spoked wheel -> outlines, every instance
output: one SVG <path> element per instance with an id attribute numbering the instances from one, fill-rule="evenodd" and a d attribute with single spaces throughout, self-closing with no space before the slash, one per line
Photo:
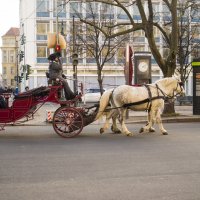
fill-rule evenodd
<path id="1" fill-rule="evenodd" d="M 69 107 L 61 107 L 55 111 L 53 119 L 53 127 L 56 133 L 62 137 L 67 138 L 74 137 L 80 133 L 82 131 L 83 127 L 83 117 L 81 113 L 75 108 Z"/>

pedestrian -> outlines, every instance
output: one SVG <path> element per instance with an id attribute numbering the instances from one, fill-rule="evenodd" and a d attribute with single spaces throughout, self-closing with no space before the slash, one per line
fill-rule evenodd
<path id="1" fill-rule="evenodd" d="M 74 99 L 76 95 L 73 93 L 69 86 L 67 81 L 66 80 L 63 76 L 63 71 L 62 64 L 60 58 L 61 58 L 61 54 L 57 52 L 52 54 L 48 57 L 49 63 L 49 81 L 58 79 L 61 80 L 64 87 L 65 97 L 68 100 Z"/>
<path id="2" fill-rule="evenodd" d="M 29 86 L 26 86 L 25 89 L 26 92 L 29 91 Z"/>
<path id="3" fill-rule="evenodd" d="M 7 106 L 7 104 L 3 95 L 2 94 L 7 92 L 7 87 L 4 87 L 3 82 L 1 82 L 0 85 L 0 109 L 8 107 Z"/>

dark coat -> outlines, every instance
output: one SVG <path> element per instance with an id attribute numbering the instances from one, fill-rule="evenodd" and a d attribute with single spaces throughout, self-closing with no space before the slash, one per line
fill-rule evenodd
<path id="1" fill-rule="evenodd" d="M 50 62 L 49 69 L 49 78 L 51 79 L 55 79 L 61 76 L 62 76 L 63 71 L 62 66 L 60 63 L 56 62 Z"/>
<path id="2" fill-rule="evenodd" d="M 5 93 L 8 91 L 4 89 L 5 88 L 0 87 L 0 94 Z"/>

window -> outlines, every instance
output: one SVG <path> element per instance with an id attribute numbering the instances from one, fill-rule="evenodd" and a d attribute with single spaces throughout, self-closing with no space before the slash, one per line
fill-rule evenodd
<path id="1" fill-rule="evenodd" d="M 49 17 L 49 0 L 37 0 L 37 17 Z"/>
<path id="2" fill-rule="evenodd" d="M 47 34 L 49 31 L 49 23 L 37 23 L 36 28 L 37 26 L 37 40 L 47 40 Z"/>
<path id="3" fill-rule="evenodd" d="M 37 63 L 48 63 L 48 59 L 47 58 L 50 53 L 49 54 L 49 49 L 45 46 L 47 45 L 43 46 L 37 46 Z"/>
<path id="4" fill-rule="evenodd" d="M 133 7 L 133 15 L 140 15 L 139 10 L 137 6 L 137 5 L 134 4 Z"/>
<path id="5" fill-rule="evenodd" d="M 66 17 L 66 8 L 65 1 L 61 0 L 55 0 L 53 2 L 54 11 L 56 11 L 57 9 L 57 13 L 55 12 L 54 13 L 54 17 L 57 15 L 58 12 L 58 18 L 59 17 Z M 56 2 L 57 1 L 57 5 Z"/>
<path id="6" fill-rule="evenodd" d="M 88 63 L 95 63 L 96 61 L 94 57 L 94 49 L 93 49 L 88 50 L 87 48 L 86 52 L 87 50 L 86 55 L 87 64 Z M 92 51 L 93 51 L 93 52 L 92 53 Z"/>
<path id="7" fill-rule="evenodd" d="M 7 51 L 3 50 L 2 54 L 3 52 L 3 63 L 7 63 Z"/>
<path id="8" fill-rule="evenodd" d="M 124 48 L 119 48 L 117 52 L 117 57 L 118 63 L 120 63 L 124 62 L 125 57 L 124 56 L 125 51 Z"/>
<path id="9" fill-rule="evenodd" d="M 15 80 L 13 79 L 11 79 L 11 86 L 15 86 Z"/>
<path id="10" fill-rule="evenodd" d="M 4 75 L 7 74 L 7 69 L 8 68 L 4 67 L 2 68 L 2 72 Z"/>
<path id="11" fill-rule="evenodd" d="M 163 16 L 163 20 L 166 21 L 171 21 L 171 14 L 168 7 L 167 8 L 167 4 L 166 6 L 164 3 L 162 12 Z"/>
<path id="12" fill-rule="evenodd" d="M 71 19 L 74 15 L 75 18 L 77 15 L 82 13 L 82 3 L 80 2 L 71 2 L 70 5 L 70 15 Z"/>
<path id="13" fill-rule="evenodd" d="M 117 18 L 119 19 L 123 19 L 121 20 L 125 19 L 128 19 L 128 17 L 126 13 L 120 8 L 117 8 Z"/>
<path id="14" fill-rule="evenodd" d="M 37 34 L 47 34 L 48 31 L 49 33 L 49 23 L 37 23 Z"/>
<path id="15" fill-rule="evenodd" d="M 15 54 L 14 50 L 10 50 L 10 63 L 15 63 Z"/>
<path id="16" fill-rule="evenodd" d="M 13 74 L 15 74 L 15 68 L 13 67 L 10 68 L 10 73 Z"/>
<path id="17" fill-rule="evenodd" d="M 63 32 L 65 35 L 67 31 L 66 30 L 66 22 L 63 22 L 63 26 L 61 23 L 58 23 L 58 32 L 60 33 L 62 30 L 63 28 Z M 56 23 L 54 23 L 53 26 L 53 32 L 56 32 Z"/>
<path id="18" fill-rule="evenodd" d="M 87 18 L 96 18 L 97 20 L 98 16 L 98 12 L 99 14 L 98 9 L 98 3 L 92 2 L 87 2 L 86 5 L 86 14 Z"/>

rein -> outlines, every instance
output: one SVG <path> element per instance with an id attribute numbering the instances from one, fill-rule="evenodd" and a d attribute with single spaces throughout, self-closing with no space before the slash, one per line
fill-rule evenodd
<path id="1" fill-rule="evenodd" d="M 156 84 L 156 86 L 157 90 L 158 90 L 162 93 L 165 98 L 164 100 L 167 101 L 169 99 L 173 99 L 179 95 L 181 94 L 183 89 L 182 88 L 183 83 L 182 82 L 178 82 L 176 87 L 177 88 L 173 90 L 173 96 L 167 95 L 164 91 L 159 88 L 158 84 Z M 176 92 L 179 85 L 181 89 L 182 90 L 178 93 L 174 94 L 175 90 Z"/>

